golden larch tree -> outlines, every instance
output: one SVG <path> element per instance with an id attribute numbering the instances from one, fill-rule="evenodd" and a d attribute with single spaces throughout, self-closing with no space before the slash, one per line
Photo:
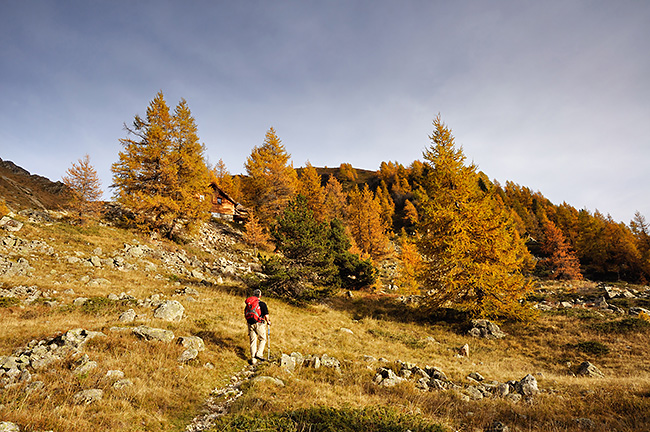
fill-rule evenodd
<path id="1" fill-rule="evenodd" d="M 448 304 L 467 311 L 473 316 L 523 318 L 528 317 L 527 310 L 520 305 L 520 301 L 532 287 L 523 275 L 522 270 L 528 252 L 513 225 L 509 210 L 498 201 L 489 190 L 484 192 L 479 186 L 479 178 L 475 164 L 466 165 L 462 149 L 456 147 L 450 129 L 445 126 L 438 115 L 433 123 L 434 129 L 431 139 L 432 144 L 424 153 L 425 162 L 429 167 L 423 180 L 423 186 L 426 193 L 422 198 L 419 225 L 420 238 L 418 245 L 425 262 L 422 274 L 423 288 L 430 292 L 431 305 L 438 306 Z"/>
<path id="2" fill-rule="evenodd" d="M 332 175 L 330 175 L 324 189 L 324 208 L 325 220 L 330 221 L 334 219 L 338 219 L 344 222 L 347 220 L 347 202 L 348 194 L 343 189 L 343 187 L 339 181 Z"/>
<path id="3" fill-rule="evenodd" d="M 325 219 L 325 190 L 321 183 L 321 177 L 308 160 L 304 169 L 303 169 L 299 178 L 298 187 L 298 193 L 306 198 L 307 204 L 317 220 L 321 222 Z"/>
<path id="4" fill-rule="evenodd" d="M 390 244 L 388 236 L 389 227 L 382 215 L 382 208 L 380 200 L 369 188 L 366 183 L 362 190 L 355 188 L 349 193 L 349 203 L 347 213 L 347 225 L 351 235 L 356 245 L 363 253 L 367 254 L 374 260 L 381 259 L 390 253 Z"/>
<path id="5" fill-rule="evenodd" d="M 254 210 L 261 224 L 266 227 L 270 226 L 273 220 L 279 215 L 296 193 L 297 185 L 297 174 L 290 160 L 290 155 L 282 144 L 272 126 L 267 132 L 262 145 L 254 147 L 245 164 L 245 168 L 248 175 L 243 184 L 243 190 L 246 204 Z"/>
<path id="6" fill-rule="evenodd" d="M 103 194 L 101 187 L 101 183 L 96 170 L 91 164 L 89 155 L 87 154 L 81 159 L 79 159 L 77 163 L 73 163 L 71 167 L 66 170 L 66 175 L 62 177 L 62 181 L 72 190 L 73 194 L 70 206 L 75 212 L 79 221 L 84 222 L 86 216 L 95 217 L 101 208 L 101 202 L 99 201 Z"/>
<path id="7" fill-rule="evenodd" d="M 542 252 L 547 256 L 538 263 L 547 270 L 549 279 L 581 280 L 583 277 L 580 271 L 580 263 L 574 252 L 572 251 L 561 230 L 556 227 L 550 220 L 546 219 L 543 223 L 544 235 L 544 240 L 542 246 Z"/>
<path id="8" fill-rule="evenodd" d="M 191 228 L 209 216 L 209 200 L 205 198 L 209 193 L 209 174 L 204 158 L 204 146 L 198 141 L 196 124 L 185 101 L 181 101 L 172 115 L 161 91 L 160 91 L 149 105 L 144 119 L 136 114 L 132 127 L 125 127 L 130 137 L 119 140 L 124 149 L 118 154 L 119 159 L 112 166 L 114 188 L 116 201 L 130 209 L 133 214 L 132 222 L 144 230 L 156 232 L 166 237 L 173 237 L 178 228 Z"/>

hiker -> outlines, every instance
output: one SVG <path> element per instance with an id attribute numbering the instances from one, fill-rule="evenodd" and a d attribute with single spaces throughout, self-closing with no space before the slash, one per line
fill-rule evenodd
<path id="1" fill-rule="evenodd" d="M 267 342 L 267 325 L 271 324 L 266 303 L 259 300 L 261 296 L 261 291 L 257 288 L 250 297 L 245 300 L 245 305 L 244 314 L 247 321 L 250 346 L 251 359 L 249 363 L 254 365 L 259 361 L 263 361 L 264 349 Z"/>

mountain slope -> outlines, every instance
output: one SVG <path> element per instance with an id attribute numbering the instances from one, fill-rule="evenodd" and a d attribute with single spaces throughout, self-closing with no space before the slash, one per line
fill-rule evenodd
<path id="1" fill-rule="evenodd" d="M 4 200 L 6 204 L 11 210 L 15 212 L 26 209 L 45 210 L 52 210 L 61 209 L 67 202 L 70 198 L 70 191 L 68 187 L 61 182 L 53 182 L 46 178 L 38 175 L 32 174 L 10 161 L 0 159 L 0 199 Z"/>

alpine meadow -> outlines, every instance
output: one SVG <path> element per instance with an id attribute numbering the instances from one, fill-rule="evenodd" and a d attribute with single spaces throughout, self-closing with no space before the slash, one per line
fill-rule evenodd
<path id="1" fill-rule="evenodd" d="M 337 167 L 295 166 L 279 131 L 271 126 L 245 161 L 243 174 L 231 174 L 223 160 L 209 164 L 197 123 L 185 98 L 170 107 L 161 90 L 127 126 L 112 166 L 111 200 L 101 201 L 102 185 L 88 155 L 72 163 L 61 183 L 33 174 L 9 161 L 0 160 L 0 431 L 54 432 L 109 431 L 438 431 L 489 432 L 520 431 L 650 431 L 650 224 L 640 212 L 626 225 L 600 213 L 553 203 L 541 193 L 508 181 L 502 184 L 470 162 L 440 113 L 433 118 L 431 135 L 420 160 L 409 162 L 383 161 L 376 171 L 359 169 L 344 161 Z M 264 358 L 252 359 L 243 302 L 259 289 L 269 313 Z"/>

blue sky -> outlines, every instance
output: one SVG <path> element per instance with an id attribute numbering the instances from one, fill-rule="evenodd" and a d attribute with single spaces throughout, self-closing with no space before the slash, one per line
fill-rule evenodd
<path id="1" fill-rule="evenodd" d="M 615 220 L 628 223 L 637 210 L 650 219 L 649 181 L 650 125 L 650 2 L 640 0 L 602 1 L 596 0 L 390 1 L 384 0 L 262 1 L 139 1 L 1 0 L 0 5 L 0 158 L 57 181 L 71 165 L 87 153 L 100 175 L 106 199 L 110 197 L 111 167 L 121 149 L 119 139 L 126 136 L 123 126 L 144 110 L 160 89 L 171 107 L 185 97 L 196 120 L 210 163 L 223 159 L 232 174 L 244 172 L 243 164 L 254 146 L 262 144 L 266 130 L 273 126 L 297 167 L 306 164 L 335 167 L 346 161 L 359 168 L 377 170 L 382 161 L 396 161 L 409 166 L 429 145 L 433 119 L 439 112 L 469 160 L 498 182 L 512 181 L 540 192 L 552 201 L 611 215 Z"/>

